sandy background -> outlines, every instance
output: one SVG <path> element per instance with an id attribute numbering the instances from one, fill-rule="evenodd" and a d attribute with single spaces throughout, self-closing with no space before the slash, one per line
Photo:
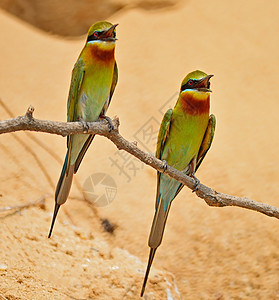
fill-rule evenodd
<path id="1" fill-rule="evenodd" d="M 217 117 L 217 127 L 213 145 L 197 175 L 202 182 L 218 191 L 240 196 L 247 196 L 255 200 L 278 206 L 279 157 L 278 120 L 279 106 L 278 71 L 279 55 L 279 1 L 248 1 L 242 2 L 214 0 L 208 1 L 191 1 L 160 9 L 150 10 L 139 8 L 124 9 L 108 17 L 109 21 L 119 23 L 116 56 L 119 69 L 119 82 L 107 115 L 120 117 L 120 133 L 129 140 L 141 139 L 145 147 L 151 151 L 155 150 L 152 139 L 143 138 L 143 129 L 157 130 L 162 117 L 162 105 L 164 111 L 175 104 L 175 95 L 184 76 L 192 70 L 200 69 L 215 76 L 212 80 L 211 110 Z M 70 198 L 60 211 L 52 238 L 47 239 L 54 203 L 53 194 L 65 154 L 65 138 L 41 133 L 25 133 L 4 134 L 0 138 L 0 207 L 22 204 L 45 197 L 45 206 L 29 208 L 13 214 L 9 211 L 0 214 L 0 299 L 138 299 L 149 252 L 147 241 L 153 216 L 156 184 L 156 171 L 147 166 L 143 166 L 128 155 L 123 158 L 112 143 L 104 138 L 97 137 L 87 154 L 75 179 Z M 255 212 L 237 208 L 210 208 L 185 187 L 173 203 L 162 245 L 157 252 L 144 299 L 279 299 L 279 250 L 278 221 Z M 66 121 L 66 104 L 72 68 L 85 40 L 85 36 L 74 38 L 51 35 L 4 11 L 0 12 L 1 37 L 0 84 L 0 98 L 14 116 L 24 114 L 30 103 L 34 106 L 36 118 Z M 80 188 L 88 176 L 98 172 L 108 173 L 117 183 L 117 196 L 109 206 L 94 208 L 83 201 Z M 117 226 L 113 234 L 105 232 L 100 222 L 104 217 Z M 10 118 L 9 112 L 0 104 L 0 119 Z M 32 137 L 50 148 L 51 152 L 44 150 Z M 117 159 L 123 172 L 111 163 Z"/>

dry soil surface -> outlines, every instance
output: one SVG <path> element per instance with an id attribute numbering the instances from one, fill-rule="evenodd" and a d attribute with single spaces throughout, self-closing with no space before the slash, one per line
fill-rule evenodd
<path id="1" fill-rule="evenodd" d="M 218 191 L 249 198 L 279 207 L 279 156 L 279 118 L 278 64 L 279 60 L 279 1 L 248 0 L 244 2 L 214 0 L 208 1 L 190 1 L 175 8 L 156 11 L 146 11 L 135 9 L 120 12 L 109 19 L 120 24 L 117 29 L 118 40 L 116 54 L 119 70 L 119 82 L 107 115 L 120 117 L 120 133 L 130 141 L 137 140 L 139 147 L 151 152 L 155 151 L 154 143 L 163 112 L 174 105 L 181 81 L 188 72 L 197 69 L 216 75 L 212 78 L 211 110 L 217 117 L 217 126 L 213 145 L 197 175 L 202 182 Z M 156 184 L 156 171 L 118 150 L 110 141 L 101 137 L 96 137 L 76 176 L 69 200 L 60 210 L 52 238 L 47 238 L 54 203 L 53 194 L 65 154 L 65 138 L 49 134 L 20 132 L 0 136 L 0 299 L 138 299 L 149 251 L 147 241 L 153 216 Z M 145 299 L 279 299 L 279 249 L 278 220 L 240 208 L 212 208 L 185 187 L 172 204 L 163 242 L 157 252 L 146 290 Z M 2 11 L 0 17 L 1 38 L 0 85 L 0 119 L 24 114 L 29 104 L 35 106 L 35 118 L 65 121 L 66 117 L 66 104 L 72 68 L 85 40 L 84 36 L 74 40 L 58 38 L 41 31 Z M 81 188 L 86 178 L 97 173 L 107 174 L 116 182 L 117 194 L 112 203 L 103 207 L 94 207 L 83 200 Z M 17 211 L 2 211 L 6 206 L 21 205 L 43 198 L 46 204 Z M 104 231 L 101 221 L 104 217 L 116 226 L 113 234 Z"/>

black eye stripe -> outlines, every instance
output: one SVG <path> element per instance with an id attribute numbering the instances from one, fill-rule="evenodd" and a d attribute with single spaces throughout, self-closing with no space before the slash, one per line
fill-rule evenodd
<path id="1" fill-rule="evenodd" d="M 185 90 L 188 89 L 196 89 L 203 88 L 210 89 L 210 82 L 208 79 L 207 86 L 200 86 L 200 84 L 198 84 L 202 81 L 201 80 L 189 79 L 186 83 L 181 86 L 181 88 L 180 92 Z M 191 84 L 188 83 L 190 82 Z"/>
<path id="2" fill-rule="evenodd" d="M 103 31 L 94 31 L 89 37 L 88 35 L 87 42 L 97 40 L 99 40 L 101 35 L 102 35 Z M 116 34 L 114 30 L 112 37 L 113 36 L 114 39 L 116 36 Z M 97 33 L 99 34 L 95 36 L 94 34 Z"/>
<path id="3" fill-rule="evenodd" d="M 198 80 L 189 79 L 191 80 L 188 80 L 185 84 L 181 86 L 181 91 L 185 90 L 186 89 L 193 89 L 193 88 L 195 85 L 197 81 Z M 193 82 L 191 83 L 193 84 L 189 84 L 189 81 Z"/>
<path id="4" fill-rule="evenodd" d="M 99 31 L 94 31 L 89 37 L 88 35 L 87 42 L 91 41 L 96 40 L 98 39 L 102 32 Z M 93 35 L 97 32 L 99 34 L 97 36 Z"/>

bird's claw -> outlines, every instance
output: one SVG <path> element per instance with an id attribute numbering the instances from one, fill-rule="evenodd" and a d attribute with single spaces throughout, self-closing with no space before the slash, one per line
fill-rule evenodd
<path id="1" fill-rule="evenodd" d="M 166 160 L 161 161 L 163 162 L 163 174 L 167 169 L 168 165 L 166 161 Z"/>
<path id="2" fill-rule="evenodd" d="M 89 127 L 89 126 L 88 122 L 84 121 L 85 120 L 80 120 L 81 124 L 82 123 L 84 130 L 84 132 L 88 133 Z"/>
<path id="3" fill-rule="evenodd" d="M 193 173 L 191 177 L 195 180 L 195 186 L 193 190 L 192 189 L 192 193 L 196 192 L 198 189 L 200 185 L 200 181 Z"/>
<path id="4" fill-rule="evenodd" d="M 114 127 L 111 119 L 107 116 L 104 117 L 104 118 L 108 123 L 109 132 L 110 132 L 115 129 L 114 128 Z"/>

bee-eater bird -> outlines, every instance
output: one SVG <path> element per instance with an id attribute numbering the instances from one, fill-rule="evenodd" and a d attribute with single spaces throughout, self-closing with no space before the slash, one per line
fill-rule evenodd
<path id="1" fill-rule="evenodd" d="M 118 72 L 114 54 L 115 50 L 116 33 L 115 29 L 118 24 L 113 25 L 103 20 L 92 25 L 89 29 L 86 43 L 80 54 L 72 72 L 72 76 L 67 107 L 67 122 L 79 121 L 84 123 L 86 128 L 86 122 L 92 122 L 102 118 L 107 119 L 110 129 L 112 129 L 112 124 L 110 119 L 105 116 L 118 80 Z M 53 217 L 50 230 L 48 237 L 50 237 L 52 232 L 55 220 L 60 206 L 66 202 L 71 187 L 73 176 L 77 171 L 84 156 L 94 137 L 92 134 L 75 134 L 67 137 L 67 151 L 64 163 L 56 189 L 55 196 L 55 205 Z"/>
<path id="2" fill-rule="evenodd" d="M 196 182 L 196 189 L 199 183 L 198 179 L 195 177 L 195 173 L 199 167 L 211 145 L 214 134 L 216 121 L 214 115 L 209 116 L 210 102 L 210 78 L 214 75 L 208 75 L 201 71 L 197 70 L 188 74 L 184 79 L 181 85 L 180 93 L 174 109 L 169 109 L 164 116 L 160 128 L 157 141 L 156 153 L 156 157 L 164 161 L 166 166 L 169 165 L 186 174 L 193 177 Z M 148 243 L 150 250 L 149 260 L 141 292 L 141 296 L 143 296 L 150 269 L 157 249 L 161 244 L 168 214 L 173 200 L 181 190 L 184 185 L 163 173 L 157 172 L 157 192 L 155 206 L 155 212 Z"/>

